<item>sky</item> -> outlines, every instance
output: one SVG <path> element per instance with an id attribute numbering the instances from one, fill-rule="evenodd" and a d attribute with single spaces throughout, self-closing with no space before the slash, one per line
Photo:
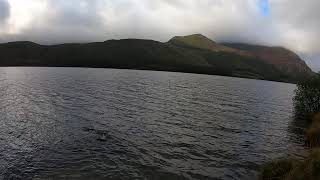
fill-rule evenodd
<path id="1" fill-rule="evenodd" d="M 31 41 L 43 44 L 53 44 L 73 42 L 81 42 L 104 41 L 110 39 L 139 38 L 156 40 L 164 42 L 177 35 L 186 35 L 200 33 L 218 42 L 239 42 L 272 46 L 283 46 L 297 53 L 316 71 L 320 70 L 320 43 L 319 39 L 320 31 L 320 0 L 0 0 L 0 42 L 17 41 Z"/>

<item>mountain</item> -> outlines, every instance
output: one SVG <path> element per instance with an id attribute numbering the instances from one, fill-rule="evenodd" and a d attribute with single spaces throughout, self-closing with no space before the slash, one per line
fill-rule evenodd
<path id="1" fill-rule="evenodd" d="M 47 46 L 40 45 L 30 42 L 15 42 L 3 44 L 0 44 L 0 66 L 42 66 L 93 67 L 117 68 L 150 69 L 159 69 L 170 70 L 170 69 L 179 71 L 185 67 L 183 66 L 207 67 L 208 63 L 204 60 L 198 59 L 194 59 L 160 42 L 150 40 L 128 39 L 122 40 L 113 40 L 102 42 L 82 44 L 66 44 Z"/>
<path id="2" fill-rule="evenodd" d="M 219 44 L 204 36 L 200 34 L 193 34 L 195 35 L 183 36 L 177 36 L 168 41 L 170 42 L 168 43 L 174 44 L 180 46 L 191 47 L 195 48 L 204 49 L 210 50 L 214 52 L 235 52 L 238 50 L 231 48 L 227 47 Z"/>
<path id="3" fill-rule="evenodd" d="M 187 48 L 193 48 L 204 49 L 209 50 L 215 52 L 220 52 L 233 53 L 245 56 L 251 56 L 250 53 L 248 53 L 244 51 L 230 47 L 219 44 L 208 38 L 200 34 L 193 34 L 195 35 L 183 36 L 177 36 L 171 39 L 168 43 L 179 46 L 183 46 Z"/>
<path id="4" fill-rule="evenodd" d="M 149 40 L 132 39 L 112 40 L 101 42 L 81 44 L 66 44 L 45 46 L 30 42 L 15 42 L 0 44 L 0 66 L 47 66 L 80 67 L 122 68 L 131 69 L 142 69 L 168 71 L 188 72 L 193 73 L 221 75 L 270 80 L 276 81 L 295 82 L 300 78 L 310 74 L 302 72 L 299 77 L 284 70 L 246 49 L 219 44 L 199 34 L 196 35 L 175 37 L 165 43 Z M 295 64 L 298 62 L 288 60 L 287 65 Z M 300 63 L 303 64 L 303 60 L 296 60 Z"/>
<path id="5" fill-rule="evenodd" d="M 314 73 L 312 71 L 307 65 L 298 55 L 291 51 L 285 48 L 281 47 L 270 47 L 258 45 L 253 45 L 238 43 L 224 43 L 225 46 L 232 48 L 234 48 L 248 52 L 265 62 L 273 65 L 281 71 L 288 75 L 294 76 L 298 78 L 299 76 L 303 76 L 306 74 L 312 75 L 310 74 Z"/>

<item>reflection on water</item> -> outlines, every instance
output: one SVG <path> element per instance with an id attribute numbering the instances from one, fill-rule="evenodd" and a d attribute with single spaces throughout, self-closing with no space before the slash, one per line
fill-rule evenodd
<path id="1" fill-rule="evenodd" d="M 0 179 L 148 179 L 251 179 L 256 176 L 257 165 L 278 157 L 299 155 L 303 151 L 301 134 L 295 132 L 297 124 L 292 123 L 292 95 L 296 85 L 272 82 L 214 76 L 161 72 L 101 69 L 67 68 L 0 68 Z"/>

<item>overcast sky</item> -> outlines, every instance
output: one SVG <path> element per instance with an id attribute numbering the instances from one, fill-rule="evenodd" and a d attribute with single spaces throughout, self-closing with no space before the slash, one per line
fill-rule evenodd
<path id="1" fill-rule="evenodd" d="M 73 42 L 103 41 L 109 39 L 134 38 L 154 39 L 160 41 L 166 41 L 176 35 L 184 35 L 196 33 L 200 33 L 216 41 L 239 42 L 281 46 L 287 47 L 302 56 L 313 69 L 320 70 L 320 42 L 319 38 L 320 32 L 320 0 L 0 0 L 0 42 L 28 40 L 43 44 L 51 44 Z"/>

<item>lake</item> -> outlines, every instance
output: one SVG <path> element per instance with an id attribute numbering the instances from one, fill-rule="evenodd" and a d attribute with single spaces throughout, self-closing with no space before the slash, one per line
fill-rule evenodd
<path id="1" fill-rule="evenodd" d="M 304 141 L 298 124 L 293 121 L 292 97 L 296 86 L 292 84 L 227 77 L 165 72 L 105 69 L 75 68 L 0 68 L 0 179 L 146 179 L 256 179 L 259 165 L 276 158 L 291 156 L 296 157 L 302 155 Z"/>

